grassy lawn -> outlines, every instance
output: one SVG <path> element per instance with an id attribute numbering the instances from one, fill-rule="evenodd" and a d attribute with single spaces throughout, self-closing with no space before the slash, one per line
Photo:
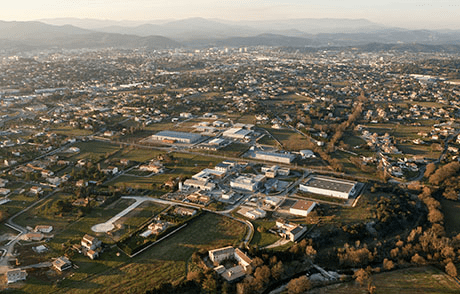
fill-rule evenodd
<path id="1" fill-rule="evenodd" d="M 90 130 L 74 128 L 68 125 L 62 124 L 64 125 L 59 125 L 55 127 L 57 128 L 52 128 L 50 131 L 59 135 L 63 135 L 71 137 L 80 136 L 87 136 L 92 134 L 94 132 Z"/>
<path id="2" fill-rule="evenodd" d="M 358 136 L 356 136 L 351 132 L 345 132 L 341 139 L 344 143 L 350 146 L 351 148 L 358 145 L 366 144 L 365 140 L 364 140 Z M 351 151 L 353 151 L 352 149 Z"/>
<path id="3" fill-rule="evenodd" d="M 166 173 L 164 174 L 160 174 L 149 177 L 141 177 L 128 175 L 124 175 L 117 177 L 117 178 L 106 183 L 108 185 L 106 186 L 127 187 L 137 189 L 154 190 L 152 184 L 162 184 L 166 181 L 171 177 L 174 177 L 170 174 Z M 167 191 L 158 191 L 162 194 Z"/>
<path id="4" fill-rule="evenodd" d="M 280 237 L 268 232 L 268 228 L 269 229 L 275 226 L 275 221 L 271 221 L 263 219 L 259 220 L 252 221 L 252 222 L 254 226 L 254 234 L 250 244 L 253 245 L 259 245 L 257 246 L 262 247 L 275 243 L 278 239 L 279 241 Z"/>
<path id="5" fill-rule="evenodd" d="M 110 143 L 106 142 L 92 141 L 87 141 L 85 142 L 76 142 L 73 146 L 80 148 L 80 153 L 79 153 L 71 157 L 70 156 L 70 160 L 77 160 L 87 158 L 91 158 L 97 160 L 120 149 L 120 146 Z"/>
<path id="6" fill-rule="evenodd" d="M 411 155 L 422 155 L 425 157 L 435 159 L 439 158 L 441 151 L 436 151 L 429 145 L 416 145 L 409 143 L 405 143 L 403 144 L 397 144 L 398 149 L 400 149 L 404 154 Z"/>
<path id="7" fill-rule="evenodd" d="M 237 119 L 236 118 L 235 124 L 236 122 L 239 123 L 249 124 L 253 124 L 257 121 L 256 120 L 254 115 L 242 115 L 242 116 Z"/>
<path id="8" fill-rule="evenodd" d="M 13 194 L 8 198 L 12 201 L 10 201 L 0 206 L 0 209 L 8 212 L 9 216 L 11 216 L 34 203 L 38 199 L 37 196 L 27 196 L 23 194 Z"/>
<path id="9" fill-rule="evenodd" d="M 277 142 L 271 137 L 269 135 L 265 134 L 261 139 L 257 141 L 259 144 L 264 145 L 276 146 Z"/>
<path id="10" fill-rule="evenodd" d="M 34 227 L 37 225 L 50 225 L 54 226 L 53 233 L 56 236 L 46 243 L 53 249 L 62 253 L 62 244 L 68 241 L 74 242 L 78 242 L 85 233 L 92 233 L 91 227 L 96 224 L 105 222 L 115 215 L 123 210 L 135 201 L 128 199 L 120 199 L 113 203 L 107 207 L 94 207 L 89 214 L 80 217 L 76 211 L 59 215 L 55 213 L 54 203 L 72 196 L 63 194 L 56 194 L 51 197 L 36 207 L 18 216 L 14 221 L 20 225 Z M 146 214 L 150 216 L 157 209 L 161 209 L 161 206 L 150 205 L 153 207 L 149 207 L 146 212 L 138 213 L 138 216 L 132 220 L 133 225 L 146 220 Z M 115 242 L 105 234 L 100 236 L 103 241 L 109 243 Z"/>
<path id="11" fill-rule="evenodd" d="M 225 147 L 215 151 L 211 150 L 195 150 L 198 152 L 208 154 L 223 156 L 234 157 L 239 157 L 245 153 L 249 148 L 249 145 L 244 144 L 240 143 L 232 143 L 227 146 L 225 146 Z"/>
<path id="12" fill-rule="evenodd" d="M 434 293 L 438 294 L 449 293 L 460 293 L 460 285 L 443 272 L 433 267 L 420 267 L 418 268 L 412 268 L 397 270 L 390 272 L 382 273 L 373 275 L 372 278 L 373 282 L 376 287 L 376 293 L 383 293 L 387 294 L 396 293 L 400 294 L 425 293 Z M 350 282 L 322 288 L 315 290 L 315 293 L 331 293 L 335 294 L 362 293 L 367 293 L 367 285 L 361 286 L 353 282 Z"/>
<path id="13" fill-rule="evenodd" d="M 173 170 L 174 174 L 182 176 L 190 176 L 199 172 L 205 168 L 212 168 L 223 160 L 220 158 L 207 157 L 202 155 L 198 155 L 182 153 L 172 153 L 173 158 L 172 162 L 166 163 L 164 166 L 172 170 Z"/>
<path id="14" fill-rule="evenodd" d="M 274 136 L 275 138 L 281 142 L 285 150 L 292 151 L 296 151 L 304 149 L 308 149 L 309 143 L 308 138 L 305 137 L 300 134 L 288 129 L 273 129 L 265 128 L 268 132 Z"/>
<path id="15" fill-rule="evenodd" d="M 417 134 L 420 132 L 425 132 L 429 133 L 431 130 L 431 126 L 414 126 L 402 124 L 398 125 L 397 125 L 394 131 L 393 135 L 398 138 L 403 139 L 413 139 L 420 138 L 420 135 Z"/>
<path id="16" fill-rule="evenodd" d="M 17 235 L 18 233 L 19 232 L 7 226 L 2 223 L 0 225 L 0 235 L 5 234 L 10 234 Z"/>
<path id="17" fill-rule="evenodd" d="M 127 148 L 121 150 L 115 154 L 112 158 L 112 159 L 116 159 L 118 160 L 123 159 L 127 159 L 131 161 L 144 162 L 148 161 L 165 152 L 149 149 L 139 149 Z"/>
<path id="18" fill-rule="evenodd" d="M 175 123 L 173 123 L 169 120 L 171 119 L 166 119 L 165 122 L 159 123 L 150 124 L 150 125 L 145 127 L 144 129 L 147 131 L 151 131 L 154 133 L 164 130 L 172 130 L 174 127 Z"/>
<path id="19" fill-rule="evenodd" d="M 367 124 L 363 125 L 364 128 L 368 130 L 371 134 L 375 133 L 383 135 L 383 134 L 387 132 L 391 134 L 395 129 L 397 126 L 397 124 L 393 123 L 370 123 L 372 124 Z"/>
<path id="20" fill-rule="evenodd" d="M 351 158 L 359 158 L 359 156 L 356 156 L 347 152 L 342 151 L 338 149 L 331 154 L 332 158 L 336 159 L 340 162 L 343 167 L 343 172 L 350 175 L 367 178 L 371 178 L 378 179 L 378 176 L 376 172 L 375 167 L 370 166 L 372 165 L 360 167 L 356 165 L 352 162 Z M 354 150 L 351 152 L 362 153 L 364 152 Z M 368 155 L 375 155 L 371 151 Z M 360 155 L 366 155 L 362 154 Z"/>
<path id="21" fill-rule="evenodd" d="M 28 285 L 22 289 L 26 293 L 144 293 L 163 282 L 173 282 L 185 278 L 186 272 L 186 263 L 194 252 L 201 249 L 207 250 L 237 243 L 245 236 L 245 225 L 225 217 L 208 213 L 204 213 L 176 234 L 155 245 L 145 252 L 131 259 L 124 255 L 116 256 L 116 248 L 102 254 L 100 259 L 93 261 L 78 254 L 74 255 L 71 260 L 79 267 L 66 273 L 66 279 L 54 284 L 36 278 L 28 280 Z"/>
<path id="22" fill-rule="evenodd" d="M 139 206 L 134 209 L 125 216 L 119 219 L 114 225 L 120 225 L 120 229 L 113 233 L 113 238 L 115 241 L 131 234 L 137 229 L 143 225 L 149 223 L 151 219 L 163 210 L 169 206 L 146 201 Z"/>

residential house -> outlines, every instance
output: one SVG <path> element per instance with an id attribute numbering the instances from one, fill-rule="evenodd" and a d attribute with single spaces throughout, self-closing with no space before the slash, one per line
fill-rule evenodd
<path id="1" fill-rule="evenodd" d="M 81 243 L 82 247 L 87 249 L 88 250 L 94 250 L 101 246 L 102 242 L 97 238 L 87 234 L 85 234 L 81 241 Z"/>
<path id="2" fill-rule="evenodd" d="M 42 192 L 42 188 L 37 186 L 34 186 L 30 188 L 30 192 L 36 195 L 41 194 Z"/>
<path id="3" fill-rule="evenodd" d="M 0 188 L 4 188 L 8 182 L 8 181 L 9 180 L 5 179 L 0 178 Z"/>
<path id="4" fill-rule="evenodd" d="M 276 223 L 277 230 L 281 237 L 288 239 L 293 242 L 297 241 L 299 237 L 300 237 L 306 232 L 307 228 L 297 224 L 288 222 L 281 220 L 277 220 Z"/>
<path id="5" fill-rule="evenodd" d="M 47 233 L 51 233 L 52 229 L 53 231 L 53 226 L 49 225 L 37 225 L 34 230 L 36 232 Z"/>
<path id="6" fill-rule="evenodd" d="M 41 241 L 45 237 L 43 233 L 35 232 L 31 232 L 24 235 L 24 239 L 28 241 Z"/>
<path id="7" fill-rule="evenodd" d="M 177 214 L 185 216 L 192 216 L 196 214 L 198 212 L 195 209 L 187 208 L 179 206 L 175 208 L 174 213 Z"/>
<path id="8" fill-rule="evenodd" d="M 6 196 L 7 195 L 11 192 L 11 190 L 6 188 L 0 188 L 0 195 Z"/>
<path id="9" fill-rule="evenodd" d="M 52 263 L 53 268 L 61 272 L 71 268 L 72 267 L 72 263 L 71 262 L 67 257 L 63 256 L 58 258 Z"/>

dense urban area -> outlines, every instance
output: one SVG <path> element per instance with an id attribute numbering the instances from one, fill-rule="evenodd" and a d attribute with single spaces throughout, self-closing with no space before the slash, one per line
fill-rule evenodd
<path id="1" fill-rule="evenodd" d="M 288 48 L 257 47 L 217 48 L 199 49 L 113 49 L 46 50 L 15 55 L 0 52 L 0 292 L 23 293 L 299 293 L 460 293 L 457 269 L 460 264 L 460 159 L 460 55 L 452 53 L 391 50 Z"/>

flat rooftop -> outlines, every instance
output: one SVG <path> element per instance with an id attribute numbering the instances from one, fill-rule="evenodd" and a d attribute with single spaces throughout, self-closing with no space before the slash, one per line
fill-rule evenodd
<path id="1" fill-rule="evenodd" d="M 346 180 L 327 177 L 319 176 L 312 176 L 305 182 L 304 186 L 317 188 L 346 193 L 349 193 L 357 183 L 358 182 Z"/>
<path id="2" fill-rule="evenodd" d="M 276 157 L 284 158 L 295 159 L 295 155 L 294 154 L 286 153 L 267 152 L 264 151 L 255 151 L 254 153 L 257 155 L 261 155 L 265 156 Z"/>
<path id="3" fill-rule="evenodd" d="M 292 209 L 303 210 L 307 211 L 311 206 L 315 205 L 315 202 L 311 201 L 299 200 L 291 207 Z"/>
<path id="4" fill-rule="evenodd" d="M 172 138 L 189 139 L 193 141 L 195 140 L 199 140 L 201 137 L 201 135 L 199 134 L 190 133 L 182 132 L 178 132 L 174 131 L 164 130 L 165 131 L 161 131 L 155 134 L 155 136 L 167 137 Z"/>

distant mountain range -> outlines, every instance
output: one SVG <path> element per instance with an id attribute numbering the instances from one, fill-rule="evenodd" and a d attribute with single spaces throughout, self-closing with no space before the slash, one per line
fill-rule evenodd
<path id="1" fill-rule="evenodd" d="M 397 44 L 460 45 L 460 31 L 446 31 L 412 30 L 383 26 L 364 19 L 295 19 L 264 21 L 228 21 L 212 19 L 194 18 L 173 21 L 167 20 L 161 20 L 149 22 L 129 21 L 115 21 L 90 19 L 61 18 L 27 22 L 12 22 L 0 21 L 0 50 L 7 50 L 26 51 L 36 49 L 61 48 L 69 49 L 110 47 L 125 48 L 145 47 L 155 49 L 186 47 L 202 48 L 212 46 L 218 46 L 239 47 L 243 46 L 306 47 L 341 46 L 362 46 L 370 43 Z"/>

